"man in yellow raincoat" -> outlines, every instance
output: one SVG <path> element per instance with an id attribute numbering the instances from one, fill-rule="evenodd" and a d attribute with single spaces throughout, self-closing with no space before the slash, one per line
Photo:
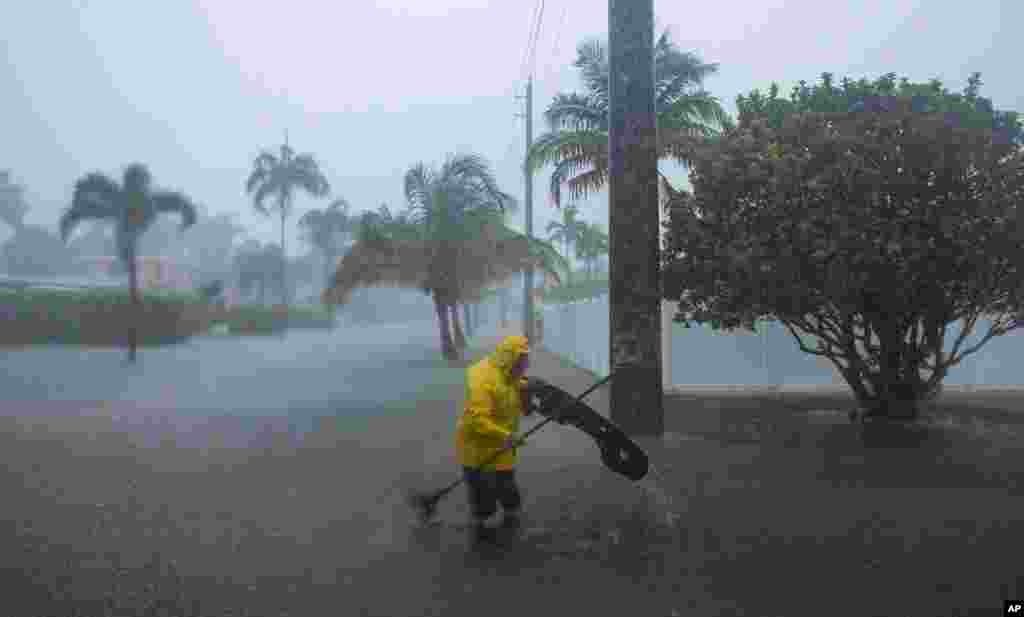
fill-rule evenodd
<path id="1" fill-rule="evenodd" d="M 522 498 L 514 476 L 514 468 L 517 461 L 517 450 L 512 449 L 485 465 L 501 449 L 521 445 L 522 441 L 517 437 L 521 416 L 528 414 L 525 373 L 529 364 L 529 348 L 527 339 L 522 336 L 509 336 L 502 340 L 493 353 L 467 368 L 465 403 L 456 431 L 456 449 L 458 462 L 462 466 L 467 485 L 475 540 L 494 540 L 494 530 L 487 527 L 486 521 L 496 513 L 499 502 L 503 511 L 502 526 L 518 527 Z"/>

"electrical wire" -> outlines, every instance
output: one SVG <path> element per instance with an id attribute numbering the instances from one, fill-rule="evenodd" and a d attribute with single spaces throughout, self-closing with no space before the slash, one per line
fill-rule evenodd
<path id="1" fill-rule="evenodd" d="M 534 10 L 530 28 L 528 34 L 523 57 L 521 64 L 520 81 L 525 81 L 527 74 L 528 66 L 528 62 L 531 56 L 531 48 L 532 42 L 535 37 L 535 33 L 539 28 L 539 20 L 542 0 L 538 0 Z"/>
<path id="2" fill-rule="evenodd" d="M 530 55 L 529 76 L 532 78 L 536 61 L 536 50 L 542 25 L 545 6 L 545 0 L 540 0 L 540 8 L 537 23 L 537 27 L 534 34 L 534 38 Z"/>

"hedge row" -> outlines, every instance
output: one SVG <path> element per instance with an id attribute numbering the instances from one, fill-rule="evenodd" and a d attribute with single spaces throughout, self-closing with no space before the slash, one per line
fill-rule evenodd
<path id="1" fill-rule="evenodd" d="M 27 289 L 21 290 L 0 289 L 0 345 L 69 344 L 75 345 L 120 346 L 128 344 L 129 326 L 138 316 L 131 304 L 128 291 L 124 289 L 72 290 Z M 142 294 L 141 310 L 138 315 L 139 344 L 146 346 L 174 344 L 208 331 L 215 323 L 226 323 L 233 334 L 270 334 L 280 332 L 287 328 L 330 328 L 334 322 L 331 316 L 322 306 L 291 306 L 286 316 L 279 307 L 241 305 L 227 309 L 204 302 L 199 293 L 148 290 Z"/>
<path id="2" fill-rule="evenodd" d="M 87 290 L 59 290 L 37 289 L 14 290 L 0 289 L 0 344 L 15 345 L 55 343 L 89 345 L 126 345 L 130 332 L 127 326 L 136 319 L 136 313 L 131 305 L 128 291 L 117 289 Z M 198 295 L 178 292 L 145 292 L 138 317 L 139 345 L 160 345 L 177 343 L 209 328 L 213 319 L 212 308 L 200 301 Z"/>

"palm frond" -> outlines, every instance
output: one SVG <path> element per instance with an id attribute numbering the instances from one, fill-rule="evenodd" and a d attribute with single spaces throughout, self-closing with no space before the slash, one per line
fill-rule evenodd
<path id="1" fill-rule="evenodd" d="M 545 133 L 536 139 L 530 148 L 527 159 L 528 169 L 533 172 L 537 171 L 548 164 L 557 163 L 565 159 L 588 159 L 594 161 L 600 158 L 606 158 L 608 139 L 607 131 L 592 129 L 590 130 L 562 130 Z"/>
<path id="2" fill-rule="evenodd" d="M 182 220 L 180 229 L 184 230 L 195 224 L 197 220 L 197 210 L 195 205 L 183 194 L 179 192 L 159 191 L 154 193 L 150 196 L 155 214 L 179 214 Z"/>
<path id="3" fill-rule="evenodd" d="M 516 202 L 513 196 L 499 189 L 497 181 L 486 160 L 481 156 L 474 154 L 461 154 L 449 158 L 444 165 L 440 174 L 440 183 L 444 186 L 448 186 L 452 183 L 466 190 L 469 195 L 484 203 L 488 202 L 502 210 L 506 209 L 508 205 Z"/>
<path id="4" fill-rule="evenodd" d="M 608 168 L 606 159 L 589 171 L 576 174 L 566 182 L 567 188 L 569 189 L 570 199 L 576 200 L 583 199 L 596 192 L 599 192 L 607 184 L 608 176 Z"/>
<path id="5" fill-rule="evenodd" d="M 545 232 L 551 240 L 560 241 L 564 240 L 566 228 L 560 221 L 550 221 L 546 227 Z"/>
<path id="6" fill-rule="evenodd" d="M 253 169 L 248 178 L 245 185 L 246 194 L 250 194 L 267 181 L 272 173 L 279 165 L 279 160 L 273 153 L 266 151 L 262 151 L 254 160 L 253 165 Z"/>
<path id="7" fill-rule="evenodd" d="M 317 209 L 309 210 L 299 218 L 298 223 L 299 226 L 309 228 L 311 229 L 323 227 L 327 217 L 324 211 Z"/>
<path id="8" fill-rule="evenodd" d="M 690 126 L 695 127 L 700 127 L 704 134 L 709 136 L 723 129 L 728 125 L 730 118 L 717 98 L 703 91 L 681 95 L 669 104 L 660 110 L 658 116 L 658 129 Z"/>
<path id="9" fill-rule="evenodd" d="M 431 188 L 434 183 L 433 175 L 424 163 L 420 162 L 409 169 L 406 173 L 404 179 L 404 191 L 407 202 L 410 206 L 424 207 L 431 202 Z"/>
<path id="10" fill-rule="evenodd" d="M 266 203 L 267 198 L 280 192 L 280 185 L 275 182 L 271 181 L 258 185 L 253 194 L 253 205 L 255 210 L 260 214 L 266 216 L 270 216 L 271 212 Z"/>
<path id="11" fill-rule="evenodd" d="M 503 264 L 506 273 L 510 275 L 522 271 L 527 262 L 532 261 L 542 272 L 546 276 L 557 283 L 562 280 L 560 272 L 569 272 L 569 263 L 551 243 L 537 238 L 530 240 L 523 234 L 503 225 L 494 230 L 495 248 L 495 254 L 499 257 L 498 263 Z"/>
<path id="12" fill-rule="evenodd" d="M 609 91 L 609 65 L 605 44 L 597 39 L 589 39 L 577 46 L 577 58 L 573 65 L 580 69 L 585 89 L 593 99 L 607 109 L 610 100 Z"/>
<path id="13" fill-rule="evenodd" d="M 329 305 L 346 305 L 353 291 L 358 288 L 388 285 L 409 288 L 422 289 L 429 275 L 427 266 L 431 257 L 424 242 L 404 241 L 399 242 L 384 238 L 358 241 L 341 261 L 322 297 L 323 303 Z"/>
<path id="14" fill-rule="evenodd" d="M 289 177 L 290 183 L 302 189 L 314 197 L 324 197 L 330 193 L 330 184 L 323 174 L 318 164 L 310 154 L 300 154 L 289 161 L 286 171 Z"/>
<path id="15" fill-rule="evenodd" d="M 117 221 L 121 216 L 122 200 L 122 191 L 115 181 L 103 174 L 93 171 L 75 183 L 71 204 L 62 215 L 59 224 L 61 237 L 66 242 L 69 235 L 81 221 L 93 219 Z"/>
<path id="16" fill-rule="evenodd" d="M 545 112 L 545 118 L 551 131 L 562 129 L 599 129 L 608 130 L 608 109 L 600 106 L 600 101 L 588 96 L 575 93 L 560 93 L 555 95 L 554 99 Z"/>
<path id="17" fill-rule="evenodd" d="M 337 197 L 327 207 L 327 212 L 337 212 L 346 217 L 347 218 L 351 210 L 351 205 L 344 197 Z"/>

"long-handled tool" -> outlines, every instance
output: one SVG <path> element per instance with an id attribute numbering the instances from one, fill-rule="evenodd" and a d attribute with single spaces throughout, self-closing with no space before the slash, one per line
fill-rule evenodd
<path id="1" fill-rule="evenodd" d="M 460 478 L 446 487 L 433 493 L 413 492 L 407 496 L 407 502 L 415 511 L 419 520 L 423 523 L 427 523 L 435 516 L 437 507 L 440 500 L 465 481 L 465 478 Z M 529 436 L 553 420 L 557 420 L 563 411 L 579 403 L 588 395 L 602 385 L 612 379 L 614 373 L 610 373 L 581 394 L 574 398 L 566 401 L 547 417 L 521 436 L 519 441 L 523 442 Z M 513 446 L 509 448 L 502 448 L 480 466 L 483 467 L 493 462 L 503 454 L 518 446 Z"/>

